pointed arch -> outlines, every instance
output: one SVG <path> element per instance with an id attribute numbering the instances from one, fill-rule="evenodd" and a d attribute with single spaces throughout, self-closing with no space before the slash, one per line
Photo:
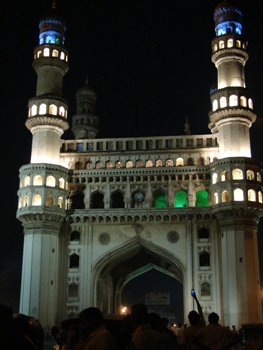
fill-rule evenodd
<path id="1" fill-rule="evenodd" d="M 195 205 L 196 207 L 200 207 L 205 206 L 205 207 L 209 206 L 209 203 L 208 192 L 204 190 L 200 190 L 196 192 L 196 198 Z"/>
<path id="2" fill-rule="evenodd" d="M 174 195 L 174 207 L 180 208 L 185 207 L 189 206 L 188 205 L 187 192 L 183 190 L 178 190 L 180 191 L 176 191 Z"/>
<path id="3" fill-rule="evenodd" d="M 158 208 L 166 208 L 167 206 L 166 198 L 166 194 L 165 192 L 161 190 L 158 190 L 153 193 L 153 207 Z"/>

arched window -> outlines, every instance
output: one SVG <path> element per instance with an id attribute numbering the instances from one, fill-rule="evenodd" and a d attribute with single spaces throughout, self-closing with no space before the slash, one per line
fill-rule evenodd
<path id="1" fill-rule="evenodd" d="M 37 105 L 33 104 L 35 105 L 32 105 L 31 110 L 31 116 L 33 116 L 37 115 Z"/>
<path id="2" fill-rule="evenodd" d="M 52 51 L 52 56 L 54 57 L 58 57 L 59 55 L 59 51 L 55 49 L 53 50 Z"/>
<path id="3" fill-rule="evenodd" d="M 53 207 L 54 205 L 54 196 L 52 195 L 48 195 L 47 194 L 46 199 L 45 205 L 48 206 Z"/>
<path id="4" fill-rule="evenodd" d="M 214 100 L 213 101 L 213 106 L 212 104 L 213 111 L 217 110 L 218 108 L 218 100 L 216 99 Z"/>
<path id="5" fill-rule="evenodd" d="M 227 101 L 226 97 L 222 96 L 220 99 L 220 108 L 225 108 L 227 105 Z"/>
<path id="6" fill-rule="evenodd" d="M 215 191 L 213 198 L 213 203 L 214 205 L 218 204 L 219 200 L 217 191 L 216 193 Z"/>
<path id="7" fill-rule="evenodd" d="M 198 158 L 197 163 L 197 165 L 205 165 L 205 159 L 203 157 L 199 157 L 201 158 Z"/>
<path id="8" fill-rule="evenodd" d="M 158 208 L 166 208 L 167 206 L 166 199 L 166 195 L 164 191 L 158 190 L 154 192 L 153 197 L 154 198 L 153 203 L 153 207 Z"/>
<path id="9" fill-rule="evenodd" d="M 222 202 L 228 202 L 230 200 L 229 197 L 229 191 L 225 190 L 222 192 L 222 197 L 221 198 Z"/>
<path id="10" fill-rule="evenodd" d="M 253 102 L 251 98 L 249 98 L 248 101 L 248 105 L 250 109 L 253 109 Z"/>
<path id="11" fill-rule="evenodd" d="M 201 285 L 201 296 L 210 296 L 211 294 L 211 285 L 207 282 L 203 282 Z"/>
<path id="12" fill-rule="evenodd" d="M 215 184 L 217 183 L 217 173 L 213 173 L 212 178 L 212 183 Z"/>
<path id="13" fill-rule="evenodd" d="M 161 159 L 157 159 L 155 163 L 155 166 L 158 167 L 162 167 L 162 160 Z"/>
<path id="14" fill-rule="evenodd" d="M 68 297 L 71 298 L 77 298 L 78 296 L 78 285 L 74 283 L 72 285 L 71 283 L 68 287 Z"/>
<path id="15" fill-rule="evenodd" d="M 224 41 L 222 40 L 220 41 L 219 42 L 219 49 L 223 49 L 224 47 Z"/>
<path id="16" fill-rule="evenodd" d="M 61 208 L 63 208 L 64 204 L 64 200 L 63 197 L 60 196 L 58 199 L 58 206 Z"/>
<path id="17" fill-rule="evenodd" d="M 202 228 L 198 230 L 198 239 L 209 239 L 209 230 L 206 228 Z"/>
<path id="18" fill-rule="evenodd" d="M 227 47 L 229 48 L 233 47 L 233 39 L 228 39 L 227 42 Z"/>
<path id="19" fill-rule="evenodd" d="M 73 242 L 73 241 L 75 242 L 79 242 L 80 240 L 80 232 L 79 232 L 75 230 L 76 231 L 71 232 L 70 237 L 70 241 Z"/>
<path id="20" fill-rule="evenodd" d="M 240 169 L 236 169 L 232 170 L 232 179 L 235 180 L 239 180 L 243 179 L 243 171 Z"/>
<path id="21" fill-rule="evenodd" d="M 195 206 L 198 207 L 205 206 L 209 206 L 208 194 L 207 191 L 203 190 L 198 190 L 200 191 L 196 192 L 196 197 Z"/>
<path id="22" fill-rule="evenodd" d="M 173 160 L 171 159 L 167 159 L 166 162 L 166 167 L 170 167 L 173 166 Z"/>
<path id="23" fill-rule="evenodd" d="M 106 167 L 107 169 L 112 168 L 113 168 L 113 165 L 111 161 L 109 159 L 106 163 Z"/>
<path id="24" fill-rule="evenodd" d="M 49 114 L 53 115 L 57 115 L 57 106 L 53 104 L 52 103 L 49 107 Z"/>
<path id="25" fill-rule="evenodd" d="M 119 159 L 115 164 L 115 166 L 117 169 L 122 168 L 122 163 Z"/>
<path id="26" fill-rule="evenodd" d="M 242 189 L 237 188 L 237 189 L 234 190 L 234 201 L 244 201 L 244 194 Z"/>
<path id="27" fill-rule="evenodd" d="M 96 169 L 98 169 L 102 168 L 102 162 L 101 161 L 97 161 L 96 164 Z"/>
<path id="28" fill-rule="evenodd" d="M 46 181 L 46 185 L 51 187 L 55 187 L 56 183 L 56 180 L 54 176 L 49 175 L 48 177 L 47 175 Z"/>
<path id="29" fill-rule="evenodd" d="M 59 109 L 59 115 L 63 117 L 65 117 L 66 113 L 65 108 L 62 106 L 60 106 Z"/>
<path id="30" fill-rule="evenodd" d="M 259 203 L 262 203 L 263 202 L 262 193 L 261 191 L 258 191 L 258 199 Z"/>
<path id="31" fill-rule="evenodd" d="M 60 178 L 58 182 L 59 182 L 59 187 L 63 189 L 65 188 L 65 180 L 62 178 Z"/>
<path id="32" fill-rule="evenodd" d="M 187 192 L 182 190 L 178 190 L 180 191 L 175 192 L 174 197 L 174 207 L 180 208 L 185 207 L 189 206 L 188 205 Z"/>
<path id="33" fill-rule="evenodd" d="M 47 112 L 47 107 L 45 103 L 42 103 L 39 108 L 39 114 L 42 115 L 46 114 Z"/>
<path id="34" fill-rule="evenodd" d="M 146 161 L 146 167 L 153 167 L 153 161 L 149 159 L 149 160 Z"/>
<path id="35" fill-rule="evenodd" d="M 192 159 L 191 157 L 187 159 L 187 165 L 189 166 L 194 165 L 194 162 L 193 157 Z"/>
<path id="36" fill-rule="evenodd" d="M 217 50 L 217 44 L 214 44 L 213 49 L 214 52 L 218 51 Z"/>
<path id="37" fill-rule="evenodd" d="M 23 206 L 28 206 L 29 202 L 29 198 L 27 194 L 25 197 L 24 195 L 23 202 Z"/>
<path id="38" fill-rule="evenodd" d="M 93 209 L 100 209 L 104 208 L 104 196 L 103 194 L 99 192 L 96 192 L 91 195 L 91 199 L 90 208 Z"/>
<path id="39" fill-rule="evenodd" d="M 34 175 L 33 182 L 33 186 L 39 186 L 43 184 L 43 179 L 41 175 L 36 175 L 35 177 Z"/>
<path id="40" fill-rule="evenodd" d="M 257 173 L 257 181 L 260 182 L 261 182 L 261 175 L 258 171 Z"/>
<path id="41" fill-rule="evenodd" d="M 254 172 L 250 170 L 247 170 L 246 173 L 246 179 L 249 180 L 254 180 Z"/>
<path id="42" fill-rule="evenodd" d="M 74 255 L 73 253 L 70 257 L 70 263 L 69 268 L 78 268 L 79 266 L 79 257 L 78 255 L 74 253 Z"/>
<path id="43" fill-rule="evenodd" d="M 34 196 L 33 194 L 32 201 L 32 205 L 35 206 L 40 206 L 41 204 L 41 195 L 37 194 L 35 194 Z"/>
<path id="44" fill-rule="evenodd" d="M 92 169 L 93 165 L 92 167 L 92 162 L 91 161 L 87 161 L 86 165 L 86 169 Z"/>
<path id="45" fill-rule="evenodd" d="M 133 162 L 130 160 L 129 159 L 126 163 L 126 168 L 132 168 L 133 166 Z"/>
<path id="46" fill-rule="evenodd" d="M 79 170 L 82 169 L 82 163 L 79 161 L 78 160 L 75 164 L 75 170 Z"/>
<path id="47" fill-rule="evenodd" d="M 248 192 L 248 201 L 256 202 L 256 194 L 255 190 L 251 189 L 249 189 Z"/>
<path id="48" fill-rule="evenodd" d="M 234 95 L 234 94 L 230 96 L 229 99 L 229 105 L 230 107 L 235 106 L 239 105 L 238 104 L 238 100 L 237 95 Z"/>
<path id="49" fill-rule="evenodd" d="M 45 57 L 49 57 L 50 55 L 50 49 L 46 47 L 45 49 L 44 47 L 43 53 L 44 58 Z"/>
<path id="50" fill-rule="evenodd" d="M 240 99 L 240 105 L 244 107 L 247 107 L 247 100 L 245 96 L 241 96 Z"/>
<path id="51" fill-rule="evenodd" d="M 60 54 L 60 59 L 63 60 L 65 59 L 65 54 L 62 50 Z"/>
<path id="52" fill-rule="evenodd" d="M 124 197 L 122 192 L 118 191 L 117 191 L 113 193 L 112 192 L 111 199 L 111 208 L 123 208 L 125 207 L 124 202 Z"/>
<path id="53" fill-rule="evenodd" d="M 227 181 L 228 179 L 228 172 L 226 171 L 222 171 L 220 175 L 221 182 L 222 181 Z"/>
<path id="54" fill-rule="evenodd" d="M 180 157 L 176 159 L 176 166 L 184 166 L 184 162 L 183 158 Z"/>
<path id="55" fill-rule="evenodd" d="M 25 187 L 30 186 L 30 177 L 28 176 L 26 176 L 24 180 L 24 185 Z"/>
<path id="56" fill-rule="evenodd" d="M 241 48 L 241 41 L 240 40 L 236 40 L 236 46 L 237 48 Z"/>
<path id="57" fill-rule="evenodd" d="M 210 254 L 206 252 L 202 252 L 199 256 L 199 266 L 202 267 L 209 267 L 210 265 Z"/>
<path id="58" fill-rule="evenodd" d="M 136 168 L 138 168 L 143 167 L 143 163 L 142 160 L 137 160 L 136 163 Z"/>

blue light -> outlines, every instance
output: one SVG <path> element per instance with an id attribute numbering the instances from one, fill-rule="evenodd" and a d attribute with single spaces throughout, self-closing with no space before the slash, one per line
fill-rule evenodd
<path id="1" fill-rule="evenodd" d="M 219 23 L 215 28 L 216 36 L 221 36 L 227 34 L 235 34 L 242 35 L 242 27 L 241 23 L 234 21 L 226 21 Z"/>
<path id="2" fill-rule="evenodd" d="M 40 33 L 39 38 L 39 43 L 40 45 L 45 44 L 49 44 L 64 45 L 64 41 L 65 39 L 63 35 L 57 31 L 53 30 L 48 30 L 50 31 L 45 31 Z"/>

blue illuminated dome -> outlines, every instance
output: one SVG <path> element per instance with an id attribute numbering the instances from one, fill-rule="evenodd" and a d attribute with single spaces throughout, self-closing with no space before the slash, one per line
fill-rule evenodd
<path id="1" fill-rule="evenodd" d="M 53 1 L 51 10 L 43 15 L 40 20 L 39 23 L 40 34 L 39 35 L 39 43 L 40 45 L 45 44 L 49 44 L 64 45 L 65 37 L 64 35 L 66 30 L 66 24 L 64 19 L 57 14 L 56 9 L 55 1 Z"/>
<path id="2" fill-rule="evenodd" d="M 225 0 L 216 7 L 214 13 L 215 28 L 216 36 L 219 36 L 232 33 L 235 34 L 242 35 L 242 11 L 235 5 L 234 1 L 229 0 Z"/>

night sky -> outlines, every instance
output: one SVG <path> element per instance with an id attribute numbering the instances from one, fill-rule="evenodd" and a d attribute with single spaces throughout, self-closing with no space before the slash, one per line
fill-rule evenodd
<path id="1" fill-rule="evenodd" d="M 57 9 L 67 21 L 66 41 L 65 45 L 69 51 L 69 70 L 64 79 L 64 97 L 69 103 L 69 123 L 76 112 L 75 93 L 84 85 L 87 75 L 91 86 L 98 93 L 98 99 L 96 113 L 100 120 L 98 138 L 151 136 L 184 134 L 184 124 L 187 117 L 193 134 L 208 134 L 208 113 L 211 108 L 209 96 L 210 88 L 216 83 L 216 69 L 211 61 L 211 41 L 215 35 L 214 30 L 213 12 L 219 1 L 212 0 L 57 0 Z M 0 286 L 2 294 L 2 302 L 7 302 L 17 309 L 19 292 L 22 256 L 23 236 L 22 226 L 16 218 L 19 167 L 30 162 L 31 142 L 31 132 L 25 127 L 28 100 L 36 94 L 36 74 L 32 68 L 33 50 L 38 43 L 38 23 L 41 16 L 51 8 L 51 0 L 15 0 L 4 2 L 1 6 L 0 32 L 1 44 L 0 56 L 1 64 L 1 144 L 2 154 L 1 189 L 2 197 L 0 248 Z M 245 69 L 247 87 L 253 91 L 255 110 L 259 118 L 251 129 L 252 157 L 263 160 L 262 146 L 263 116 L 263 47 L 262 43 L 263 27 L 263 0 L 239 0 L 239 4 L 244 11 L 243 31 L 248 39 L 248 50 L 250 57 Z M 68 139 L 73 137 L 69 130 L 63 137 Z"/>

